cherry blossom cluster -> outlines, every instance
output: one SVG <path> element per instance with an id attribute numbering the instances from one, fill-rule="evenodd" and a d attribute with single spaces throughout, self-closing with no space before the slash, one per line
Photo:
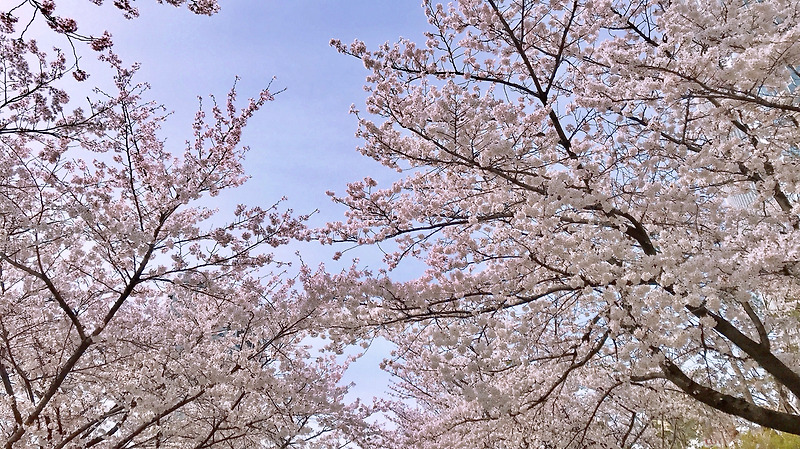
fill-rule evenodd
<path id="1" fill-rule="evenodd" d="M 304 234 L 305 218 L 281 209 L 281 201 L 265 207 L 238 205 L 226 223 L 208 204 L 207 198 L 244 184 L 242 131 L 253 114 L 274 98 L 268 87 L 241 107 L 235 86 L 221 102 L 213 97 L 200 105 L 185 146 L 167 147 L 159 129 L 167 115 L 162 107 L 145 99 L 148 85 L 136 82 L 136 67 L 127 67 L 111 49 L 109 32 L 98 38 L 79 36 L 76 21 L 58 15 L 54 1 L 27 1 L 0 13 L 0 82 L 3 94 L 0 104 L 0 417 L 0 443 L 3 447 L 102 448 L 156 447 L 167 448 L 337 447 L 364 435 L 362 418 L 370 411 L 358 403 L 345 404 L 341 378 L 345 365 L 336 357 L 317 353 L 309 345 L 308 336 L 318 334 L 317 321 L 327 305 L 301 294 L 285 266 L 278 269 L 270 250 Z M 84 102 L 69 98 L 69 90 L 89 76 L 66 51 L 44 52 L 19 18 L 29 13 L 36 21 L 42 18 L 66 45 L 101 53 L 98 58 L 114 75 L 111 90 L 95 90 Z M 188 5 L 195 13 L 212 14 L 217 3 L 197 0 Z M 114 2 L 132 17 L 136 12 L 129 1 Z"/>
<path id="2" fill-rule="evenodd" d="M 391 405 L 398 429 L 385 443 L 392 447 L 516 447 L 549 448 L 666 447 L 680 428 L 725 429 L 752 423 L 800 434 L 800 381 L 797 322 L 800 263 L 798 203 L 800 195 L 800 101 L 796 84 L 800 62 L 800 7 L 789 0 L 746 1 L 636 2 L 617 0 L 462 0 L 449 3 L 423 2 L 431 28 L 420 45 L 409 39 L 369 50 L 363 42 L 331 42 L 336 49 L 361 60 L 368 71 L 366 112 L 357 112 L 363 153 L 404 175 L 388 187 L 365 180 L 352 183 L 344 194 L 330 196 L 348 208 L 347 219 L 319 230 L 324 243 L 378 244 L 386 253 L 386 269 L 372 273 L 355 267 L 338 275 L 322 273 L 307 281 L 310 292 L 342 301 L 340 338 L 382 336 L 398 346 L 384 367 L 396 376 L 399 401 Z M 426 267 L 414 281 L 394 281 L 392 272 L 408 258 L 418 258 Z"/>

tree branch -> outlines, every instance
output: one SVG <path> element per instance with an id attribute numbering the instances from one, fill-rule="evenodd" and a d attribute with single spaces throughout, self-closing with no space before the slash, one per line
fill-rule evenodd
<path id="1" fill-rule="evenodd" d="M 711 388 L 699 384 L 690 378 L 676 365 L 666 358 L 662 363 L 662 367 L 665 377 L 691 397 L 719 411 L 740 417 L 757 424 L 770 428 L 794 434 L 800 435 L 800 416 L 776 411 L 755 405 L 736 397 L 721 393 Z"/>

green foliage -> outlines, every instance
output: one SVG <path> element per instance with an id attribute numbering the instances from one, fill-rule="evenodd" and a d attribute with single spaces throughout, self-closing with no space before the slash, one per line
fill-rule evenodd
<path id="1" fill-rule="evenodd" d="M 769 429 L 757 429 L 741 434 L 734 446 L 737 449 L 795 449 L 800 448 L 800 436 L 776 431 Z"/>

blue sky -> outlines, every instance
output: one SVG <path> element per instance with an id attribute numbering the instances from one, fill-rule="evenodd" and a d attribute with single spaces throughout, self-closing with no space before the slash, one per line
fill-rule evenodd
<path id="1" fill-rule="evenodd" d="M 298 212 L 321 210 L 315 221 L 339 218 L 342 212 L 325 195 L 325 190 L 344 191 L 345 182 L 387 171 L 357 152 L 356 119 L 348 111 L 351 103 L 362 109 L 365 93 L 362 88 L 367 72 L 358 60 L 338 53 L 328 45 L 332 37 L 349 43 L 357 37 L 373 48 L 386 41 L 395 42 L 400 36 L 420 38 L 427 23 L 419 0 L 327 0 L 313 1 L 243 0 L 221 1 L 222 11 L 213 17 L 200 16 L 149 0 L 136 2 L 142 15 L 136 20 L 127 21 L 109 5 L 98 8 L 87 0 L 71 0 L 87 18 L 79 20 L 82 32 L 96 34 L 107 28 L 114 35 L 115 49 L 126 63 L 141 62 L 139 80 L 152 84 L 151 97 L 175 112 L 164 133 L 178 146 L 184 141 L 197 105 L 197 96 L 214 93 L 222 98 L 238 75 L 240 99 L 254 96 L 275 77 L 273 89 L 287 89 L 255 116 L 243 137 L 252 150 L 248 157 L 247 167 L 254 179 L 236 196 L 248 198 L 247 202 L 268 204 L 284 195 L 290 198 L 288 204 Z M 59 12 L 66 13 L 67 9 L 59 5 Z"/>
<path id="2" fill-rule="evenodd" d="M 82 34 L 100 35 L 106 29 L 113 33 L 114 49 L 126 64 L 141 63 L 137 79 L 152 85 L 147 98 L 163 104 L 174 113 L 164 127 L 163 135 L 176 151 L 181 151 L 198 104 L 197 97 L 214 94 L 223 99 L 238 75 L 238 96 L 243 103 L 272 81 L 272 90 L 286 89 L 254 116 L 244 133 L 243 142 L 251 148 L 245 166 L 252 179 L 242 188 L 221 196 L 220 210 L 232 209 L 233 203 L 268 206 L 284 196 L 289 199 L 283 204 L 301 215 L 319 210 L 312 218 L 313 226 L 343 218 L 344 208 L 331 202 L 325 191 L 344 192 L 347 182 L 370 176 L 379 179 L 395 179 L 397 174 L 356 151 L 360 143 L 355 137 L 357 119 L 349 113 L 351 104 L 362 110 L 366 94 L 362 87 L 368 73 L 359 60 L 339 53 L 328 44 L 332 37 L 348 44 L 357 38 L 366 42 L 369 48 L 404 37 L 420 40 L 428 26 L 420 0 L 220 0 L 222 10 L 214 16 L 196 16 L 185 9 L 159 4 L 154 0 L 136 0 L 141 17 L 129 21 L 106 0 L 106 4 L 98 7 L 89 0 L 59 0 L 56 14 L 77 18 Z M 278 249 L 278 253 L 290 255 L 299 247 L 307 263 L 331 262 L 332 253 L 345 249 L 309 245 Z M 379 258 L 375 249 L 348 252 L 345 258 L 358 257 L 376 267 Z M 88 69 L 95 54 L 87 51 L 80 64 Z M 87 84 L 103 83 L 102 74 L 93 76 Z"/>
<path id="3" fill-rule="evenodd" d="M 255 95 L 275 77 L 271 87 L 286 90 L 252 119 L 244 135 L 244 143 L 252 147 L 245 165 L 252 178 L 245 186 L 223 197 L 222 209 L 232 208 L 234 203 L 270 205 L 283 196 L 288 196 L 287 206 L 302 214 L 320 209 L 314 218 L 315 225 L 342 218 L 343 209 L 330 201 L 325 191 L 344 192 L 346 183 L 369 175 L 378 179 L 393 173 L 357 152 L 356 118 L 348 113 L 352 103 L 361 110 L 366 96 L 362 86 L 367 72 L 358 60 L 338 53 L 328 45 L 332 37 L 348 43 L 357 38 L 367 42 L 369 48 L 404 37 L 420 39 L 427 24 L 420 0 L 221 0 L 222 11 L 213 17 L 198 16 L 152 0 L 136 1 L 141 13 L 137 20 L 127 20 L 109 4 L 98 8 L 87 0 L 67 0 L 58 3 L 58 14 L 77 18 L 81 33 L 99 35 L 105 28 L 112 33 L 116 51 L 127 64 L 141 63 L 138 80 L 151 84 L 149 97 L 175 112 L 164 128 L 164 136 L 178 151 L 191 132 L 190 124 L 197 107 L 197 95 L 224 97 L 237 75 L 240 100 Z M 349 377 L 360 384 L 353 392 L 366 400 L 384 391 L 388 376 L 377 372 L 378 363 L 387 353 L 386 344 L 372 348 Z M 283 249 L 282 253 L 290 255 L 299 247 L 306 262 L 314 264 L 329 260 L 333 252 L 342 249 L 306 244 Z M 90 64 L 90 53 L 81 64 Z M 102 82 L 97 75 L 89 81 Z M 358 256 L 371 258 L 362 251 Z"/>

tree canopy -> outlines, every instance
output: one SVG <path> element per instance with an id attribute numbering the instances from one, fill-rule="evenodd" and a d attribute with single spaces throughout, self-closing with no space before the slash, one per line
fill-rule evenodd
<path id="1" fill-rule="evenodd" d="M 372 50 L 362 43 L 331 42 L 341 52 L 359 58 L 369 71 L 367 112 L 358 112 L 363 153 L 404 174 L 400 180 L 386 187 L 371 178 L 350 184 L 346 193 L 333 198 L 348 207 L 347 220 L 329 224 L 322 234 L 327 241 L 397 246 L 385 256 L 389 271 L 321 275 L 313 286 L 321 296 L 330 291 L 348 307 L 342 318 L 355 330 L 380 334 L 398 346 L 386 367 L 397 376 L 396 432 L 389 447 L 509 447 L 560 448 L 665 446 L 659 424 L 689 417 L 722 428 L 744 421 L 800 435 L 798 352 L 799 194 L 797 68 L 800 52 L 797 2 L 751 1 L 465 0 L 444 5 L 428 0 L 424 5 L 431 28 L 424 41 L 405 40 Z M 414 281 L 394 282 L 391 269 L 411 257 L 422 259 L 428 268 Z"/>
<path id="2" fill-rule="evenodd" d="M 229 214 L 208 208 L 208 199 L 244 183 L 242 132 L 253 115 L 275 98 L 270 85 L 249 101 L 238 101 L 236 85 L 224 97 L 203 99 L 184 144 L 170 145 L 158 131 L 168 116 L 114 49 L 111 32 L 85 33 L 50 0 L 18 0 L 0 10 L 0 381 L 0 440 L 5 447 L 312 448 L 684 448 L 711 433 L 741 445 L 790 444 L 800 432 L 800 310 L 799 122 L 800 6 L 789 0 L 466 0 L 422 3 L 430 26 L 426 35 L 370 49 L 364 42 L 330 42 L 340 52 L 360 60 L 368 71 L 366 110 L 355 107 L 362 153 L 399 172 L 394 183 L 372 173 L 331 197 L 347 209 L 345 218 L 316 229 L 280 203 L 232 206 Z M 366 346 L 377 337 L 395 344 L 383 367 L 395 376 L 394 394 L 369 407 L 344 400 L 342 350 L 352 342 Z M 353 245 L 375 247 L 385 253 L 383 267 L 368 269 L 358 262 L 341 272 L 304 266 L 290 273 L 272 249 L 310 238 L 339 246 L 338 259 Z M 197 14 L 212 15 L 220 8 L 215 0 L 166 0 Z M 110 6 L 129 19 L 139 15 L 133 1 L 121 0 Z M 330 339 L 330 356 L 310 348 L 319 335 Z M 408 258 L 423 262 L 418 276 L 405 281 Z M 738 433 L 756 424 L 774 430 Z M 102 70 L 83 61 L 96 55 Z M 41 37 L 58 45 L 45 52 Z"/>
<path id="3" fill-rule="evenodd" d="M 246 150 L 240 143 L 243 128 L 254 113 L 274 98 L 268 88 L 247 102 L 238 102 L 236 88 L 219 100 L 213 97 L 201 104 L 184 145 L 167 146 L 158 131 L 166 116 L 161 105 L 146 100 L 147 86 L 136 81 L 136 67 L 126 66 L 112 50 L 111 34 L 80 35 L 76 21 L 60 15 L 53 1 L 25 1 L 2 12 L 0 35 L 0 325 L 0 438 L 4 447 L 90 448 L 338 447 L 359 424 L 358 404 L 343 405 L 344 388 L 338 384 L 344 368 L 333 358 L 312 354 L 305 339 L 321 311 L 318 304 L 298 294 L 291 279 L 269 269 L 277 264 L 269 250 L 302 236 L 305 218 L 282 210 L 280 205 L 230 207 L 227 223 L 205 201 L 223 190 L 237 188 L 247 179 L 241 163 Z M 78 59 L 95 54 L 113 77 L 112 91 L 94 89 L 85 101 L 69 96 L 97 78 Z M 193 1 L 188 8 L 198 13 L 213 13 L 215 1 Z M 41 37 L 62 43 L 48 55 L 36 41 Z M 129 1 L 114 2 L 130 18 L 137 14 Z"/>

